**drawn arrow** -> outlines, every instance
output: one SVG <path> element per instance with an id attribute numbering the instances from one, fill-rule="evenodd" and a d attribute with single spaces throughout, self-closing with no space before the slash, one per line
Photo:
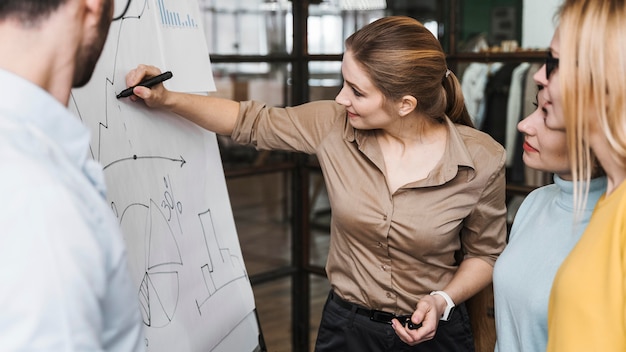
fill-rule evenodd
<path id="1" fill-rule="evenodd" d="M 163 159 L 176 162 L 180 162 L 181 164 L 181 169 L 186 162 L 185 159 L 181 156 L 180 155 L 180 159 L 177 159 L 160 156 L 140 156 L 134 155 L 131 157 L 116 160 L 110 163 L 103 167 L 103 170 L 106 169 L 114 164 L 125 161 L 143 159 Z"/>

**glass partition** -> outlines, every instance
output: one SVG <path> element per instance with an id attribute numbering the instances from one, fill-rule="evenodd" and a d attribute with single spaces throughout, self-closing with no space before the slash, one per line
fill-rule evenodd
<path id="1" fill-rule="evenodd" d="M 271 106 L 285 106 L 290 104 L 290 87 L 291 65 L 283 63 L 257 62 L 242 62 L 238 63 L 213 63 L 212 68 L 217 91 L 208 94 L 238 101 L 255 100 L 264 102 Z M 277 151 L 258 151 L 254 147 L 237 145 L 228 136 L 218 136 L 223 165 L 226 172 L 242 168 L 261 167 L 287 161 L 289 157 L 289 153 Z"/>
<path id="2" fill-rule="evenodd" d="M 334 100 L 335 97 L 339 92 L 343 84 L 341 72 L 341 61 L 311 61 L 309 64 L 309 77 L 308 81 L 309 89 L 309 101 L 324 100 Z"/>
<path id="3" fill-rule="evenodd" d="M 359 28 L 374 20 L 385 16 L 386 2 L 382 0 L 326 0 L 318 3 L 312 1 L 309 7 L 309 16 L 307 20 L 308 29 L 307 33 L 308 47 L 309 54 L 339 54 L 343 53 L 344 47 L 343 43 L 345 39 Z"/>
<path id="4" fill-rule="evenodd" d="M 204 17 L 204 22 L 206 37 L 210 53 L 220 55 L 266 55 L 292 52 L 292 2 L 287 0 L 264 1 L 260 0 L 199 0 Z"/>

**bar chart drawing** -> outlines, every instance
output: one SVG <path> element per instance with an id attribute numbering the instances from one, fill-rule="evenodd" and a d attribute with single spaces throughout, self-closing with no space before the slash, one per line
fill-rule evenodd
<path id="1" fill-rule="evenodd" d="M 164 0 L 159 0 L 157 1 L 160 14 L 161 24 L 167 27 L 178 28 L 198 28 L 198 22 L 192 17 L 190 13 L 186 13 L 178 11 L 170 10 L 166 5 Z"/>

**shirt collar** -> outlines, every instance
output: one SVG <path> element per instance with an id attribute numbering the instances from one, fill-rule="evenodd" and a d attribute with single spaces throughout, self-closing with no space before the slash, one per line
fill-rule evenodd
<path id="1" fill-rule="evenodd" d="M 459 169 L 466 168 L 468 169 L 468 181 L 472 179 L 475 175 L 475 165 L 471 154 L 460 131 L 460 128 L 471 128 L 473 127 L 462 126 L 458 126 L 446 117 L 445 120 L 448 126 L 448 144 L 446 150 L 442 159 L 444 162 L 440 170 L 441 174 L 441 183 L 445 183 L 455 177 L 459 170 Z"/>
<path id="2" fill-rule="evenodd" d="M 431 172 L 427 178 L 416 183 L 422 186 L 432 186 L 441 185 L 453 179 L 458 174 L 460 169 L 467 169 L 468 182 L 475 176 L 475 166 L 472 157 L 458 128 L 447 116 L 445 120 L 448 127 L 448 141 L 447 146 L 441 161 Z M 382 160 L 382 155 L 372 132 L 368 130 L 358 130 L 351 126 L 346 119 L 344 130 L 344 139 L 348 142 L 356 142 L 360 150 L 382 170 L 384 166 L 384 160 Z"/>
<path id="3" fill-rule="evenodd" d="M 11 119 L 13 123 L 37 129 L 54 143 L 58 145 L 70 160 L 81 169 L 87 158 L 87 152 L 89 147 L 90 135 L 88 130 L 74 114 L 69 111 L 67 107 L 63 105 L 46 91 L 29 81 L 6 70 L 0 69 L 0 111 L 5 118 Z"/>

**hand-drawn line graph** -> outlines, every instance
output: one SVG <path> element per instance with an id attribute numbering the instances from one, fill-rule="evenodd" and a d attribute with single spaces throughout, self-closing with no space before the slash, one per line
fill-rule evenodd
<path id="1" fill-rule="evenodd" d="M 247 341 L 241 337 L 258 328 L 254 314 L 254 300 L 238 242 L 215 136 L 186 121 L 161 111 L 151 110 L 125 99 L 116 99 L 116 94 L 125 88 L 125 74 L 139 63 L 149 63 L 167 69 L 159 60 L 163 46 L 153 31 L 160 23 L 157 3 L 174 5 L 173 9 L 185 9 L 175 0 L 135 0 L 122 20 L 113 23 L 106 46 L 91 81 L 86 87 L 73 91 L 69 106 L 92 131 L 91 157 L 103 165 L 111 208 L 118 219 L 126 240 L 131 270 L 137 289 L 137 297 L 145 327 L 146 343 L 150 351 L 201 351 L 253 350 L 258 342 L 258 332 Z"/>

